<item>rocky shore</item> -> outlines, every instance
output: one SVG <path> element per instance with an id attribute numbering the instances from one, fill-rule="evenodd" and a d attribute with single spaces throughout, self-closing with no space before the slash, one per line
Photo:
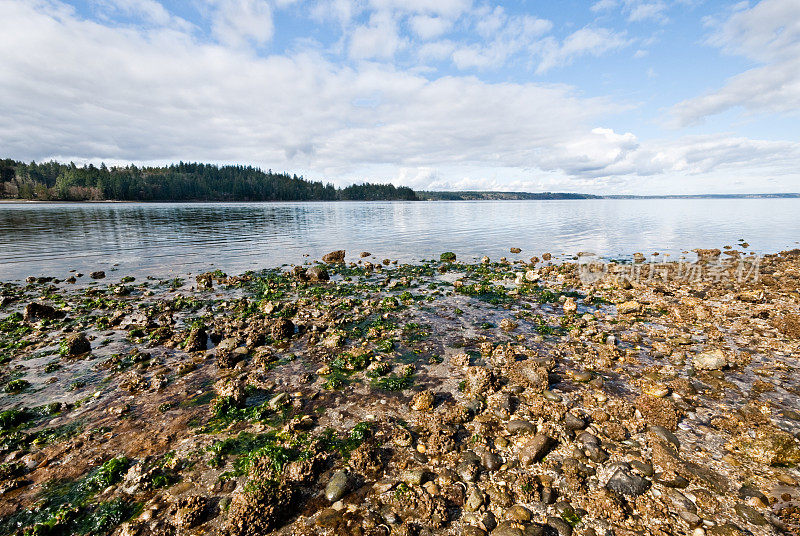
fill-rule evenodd
<path id="1" fill-rule="evenodd" d="M 638 254 L 632 262 L 589 263 L 584 255 L 557 263 L 546 254 L 528 259 L 515 247 L 507 258 L 463 264 L 452 254 L 410 265 L 337 251 L 318 262 L 233 276 L 214 271 L 189 280 L 114 280 L 101 272 L 0 285 L 0 534 L 40 535 L 83 534 L 155 535 L 212 534 L 554 536 L 800 534 L 800 249 L 755 258 L 744 243 L 721 250 L 695 250 L 696 261 L 651 263 Z"/>

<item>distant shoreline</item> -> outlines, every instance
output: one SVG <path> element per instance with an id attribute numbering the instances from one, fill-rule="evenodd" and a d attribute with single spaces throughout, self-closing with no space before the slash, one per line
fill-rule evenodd
<path id="1" fill-rule="evenodd" d="M 511 201 L 534 200 L 540 201 L 589 200 L 653 200 L 728 199 L 800 199 L 800 193 L 758 194 L 706 194 L 684 195 L 612 195 L 566 194 L 515 192 L 417 192 L 420 201 Z M 224 204 L 247 203 L 274 203 L 297 202 L 322 203 L 373 202 L 416 202 L 405 200 L 280 200 L 253 201 L 249 200 L 150 200 L 146 201 L 130 200 L 84 200 L 78 201 L 66 200 L 0 199 L 0 205 L 9 204 L 28 204 L 37 205 L 60 204 L 164 204 L 168 203 L 183 204 L 218 203 Z"/>

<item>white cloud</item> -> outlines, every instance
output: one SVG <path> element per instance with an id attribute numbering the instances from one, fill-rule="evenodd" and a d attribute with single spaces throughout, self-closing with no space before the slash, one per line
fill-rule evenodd
<path id="1" fill-rule="evenodd" d="M 404 43 L 398 32 L 397 22 L 391 14 L 385 11 L 374 13 L 370 18 L 369 25 L 356 27 L 350 38 L 349 54 L 352 59 L 387 59 L 392 57 Z"/>
<path id="2" fill-rule="evenodd" d="M 410 18 L 410 26 L 416 35 L 425 40 L 431 39 L 440 36 L 449 30 L 453 22 L 442 17 L 434 17 L 426 15 L 418 15 Z"/>
<path id="3" fill-rule="evenodd" d="M 699 122 L 706 117 L 739 107 L 751 112 L 783 113 L 796 114 L 800 111 L 800 3 L 795 0 L 763 0 L 752 8 L 736 10 L 727 20 L 715 24 L 716 30 L 708 42 L 727 52 L 744 56 L 765 65 L 750 69 L 729 79 L 723 87 L 707 94 L 686 100 L 674 106 L 672 111 L 677 126 L 684 126 Z"/>
<path id="4" fill-rule="evenodd" d="M 605 28 L 598 28 L 584 27 L 569 35 L 560 43 L 552 37 L 542 41 L 541 46 L 541 60 L 535 72 L 542 74 L 557 66 L 568 65 L 578 57 L 588 55 L 597 57 L 607 52 L 627 46 L 631 42 L 623 36 Z"/>
<path id="5" fill-rule="evenodd" d="M 226 44 L 236 46 L 242 46 L 252 41 L 257 45 L 263 45 L 271 39 L 274 31 L 271 5 L 265 0 L 208 0 L 213 9 L 212 20 L 212 32 L 219 41 Z"/>

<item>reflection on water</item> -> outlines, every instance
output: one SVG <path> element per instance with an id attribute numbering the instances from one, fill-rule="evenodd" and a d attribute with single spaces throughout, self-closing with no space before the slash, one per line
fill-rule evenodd
<path id="1" fill-rule="evenodd" d="M 757 251 L 774 251 L 794 247 L 800 238 L 800 199 L 702 199 L 698 200 L 581 200 L 545 201 L 269 203 L 123 204 L 0 204 L 0 279 L 17 279 L 32 275 L 65 276 L 68 270 L 90 271 L 118 266 L 118 275 L 176 275 L 216 268 L 232 273 L 302 261 L 305 253 L 316 259 L 331 249 L 347 249 L 352 259 L 361 251 L 405 261 L 429 258 L 448 249 L 465 258 L 510 256 L 509 247 L 521 247 L 523 258 L 546 251 L 571 254 L 584 250 L 610 257 L 641 251 L 677 254 L 695 247 L 720 247 L 743 238 Z"/>

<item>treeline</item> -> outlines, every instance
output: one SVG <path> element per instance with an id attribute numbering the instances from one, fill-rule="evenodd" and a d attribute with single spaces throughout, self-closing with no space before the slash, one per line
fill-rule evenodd
<path id="1" fill-rule="evenodd" d="M 0 161 L 0 198 L 11 199 L 72 201 L 103 200 L 136 201 L 269 201 L 314 200 L 326 201 L 341 200 L 418 200 L 415 192 L 407 187 L 396 187 L 390 184 L 360 184 L 338 189 L 331 184 L 307 180 L 300 176 L 266 171 L 250 166 L 230 165 L 222 166 L 198 163 L 180 163 L 162 167 L 139 167 L 132 165 L 123 167 L 65 164 L 55 162 L 27 163 L 6 159 Z"/>

